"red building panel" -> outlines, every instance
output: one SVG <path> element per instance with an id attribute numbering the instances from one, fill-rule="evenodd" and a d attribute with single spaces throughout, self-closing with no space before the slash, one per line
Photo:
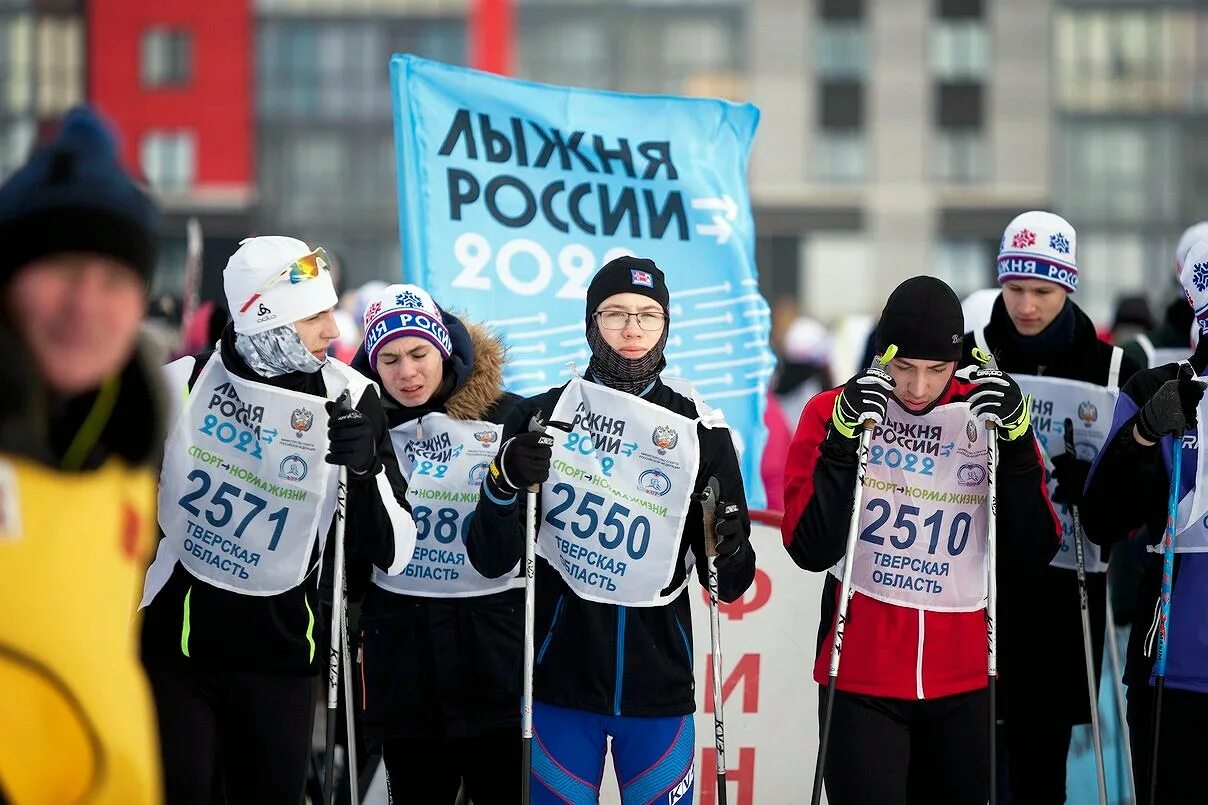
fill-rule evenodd
<path id="1" fill-rule="evenodd" d="M 123 156 L 129 168 L 139 174 L 139 145 L 145 133 L 155 130 L 193 130 L 196 140 L 196 190 L 212 187 L 249 188 L 255 183 L 253 96 L 253 13 L 250 0 L 206 0 L 202 2 L 173 2 L 169 0 L 92 0 L 87 5 L 88 96 L 123 132 Z M 181 86 L 151 87 L 143 85 L 140 68 L 144 32 L 158 27 L 188 31 L 191 35 L 191 68 L 189 81 Z"/>

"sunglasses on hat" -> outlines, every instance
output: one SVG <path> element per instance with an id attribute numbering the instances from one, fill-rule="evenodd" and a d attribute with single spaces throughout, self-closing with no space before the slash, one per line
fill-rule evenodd
<path id="1" fill-rule="evenodd" d="M 265 292 L 278 283 L 287 279 L 292 284 L 297 284 L 303 281 L 316 278 L 321 270 L 330 270 L 330 260 L 325 250 L 320 246 L 310 253 L 299 258 L 291 263 L 276 275 L 271 278 L 241 306 L 240 313 L 245 312 Z"/>

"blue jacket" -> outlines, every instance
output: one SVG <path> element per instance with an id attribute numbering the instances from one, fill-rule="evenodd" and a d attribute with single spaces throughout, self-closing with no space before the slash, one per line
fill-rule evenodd
<path id="1" fill-rule="evenodd" d="M 1169 364 L 1137 373 L 1124 387 L 1115 409 L 1111 433 L 1092 470 L 1081 509 L 1083 526 L 1089 539 L 1102 546 L 1126 540 L 1139 526 L 1146 525 L 1152 542 L 1158 545 L 1165 531 L 1174 440 L 1167 436 L 1158 445 L 1144 447 L 1131 436 L 1139 411 L 1163 383 L 1176 377 L 1178 364 Z M 1167 657 L 1166 686 L 1208 694 L 1208 553 L 1176 554 Z M 1148 550 L 1144 544 L 1131 545 L 1143 567 L 1124 680 L 1129 685 L 1148 683 L 1156 656 L 1156 621 L 1161 579 L 1162 553 Z M 1181 465 L 1180 499 L 1195 487 L 1198 446 L 1194 431 L 1188 431 L 1179 454 Z M 1202 341 L 1191 361 L 1197 373 L 1203 374 L 1208 363 L 1208 341 Z"/>

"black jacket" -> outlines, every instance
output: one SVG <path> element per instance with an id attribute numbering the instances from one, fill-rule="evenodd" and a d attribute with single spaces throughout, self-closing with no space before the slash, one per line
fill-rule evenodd
<path id="1" fill-rule="evenodd" d="M 592 602 L 576 597 L 555 569 L 544 561 L 537 561 L 534 698 L 550 704 L 605 714 L 651 717 L 689 714 L 695 710 L 689 586 L 668 605 L 648 607 L 629 607 Z M 494 578 L 510 571 L 524 555 L 523 495 L 503 506 L 483 494 L 467 534 L 467 549 L 471 563 L 484 575 Z M 746 534 L 750 527 L 738 461 L 728 431 L 700 427 L 700 466 L 693 491 L 700 493 L 711 474 L 718 477 L 721 500 L 738 504 Z M 687 552 L 693 550 L 699 577 L 705 584 L 706 566 L 701 505 L 694 501 L 688 509 L 677 568 L 668 591 L 682 585 L 687 573 Z M 534 412 L 552 413 L 564 386 L 522 401 L 505 422 L 504 439 L 526 429 Z M 725 601 L 737 600 L 754 580 L 755 552 L 748 549 L 744 563 L 719 576 L 719 595 Z M 642 398 L 689 418 L 698 416 L 695 403 L 658 380 Z"/>
<path id="2" fill-rule="evenodd" d="M 312 675 L 326 665 L 325 647 L 331 625 L 320 618 L 319 571 L 312 571 L 297 587 L 273 596 L 248 596 L 222 590 L 196 578 L 178 563 L 169 580 L 145 609 L 142 636 L 142 656 L 147 665 L 175 664 L 181 666 L 287 674 Z M 359 479 L 349 474 L 345 538 L 349 553 L 362 552 L 385 569 L 394 564 L 400 543 L 378 491 L 376 475 Z M 233 326 L 228 325 L 220 342 L 221 357 L 228 371 L 242 378 L 320 397 L 327 397 L 322 373 L 292 373 L 268 380 L 254 373 L 235 351 Z M 405 498 L 406 484 L 398 468 L 380 399 L 374 389 L 366 389 L 356 407 L 372 421 L 378 434 L 378 454 L 396 501 L 409 511 Z M 211 354 L 197 355 L 190 388 Z M 333 545 L 334 519 L 326 544 Z"/>
<path id="3" fill-rule="evenodd" d="M 363 605 L 360 626 L 362 653 L 363 721 L 372 742 L 402 738 L 464 738 L 518 726 L 520 707 L 524 593 L 522 588 L 469 598 L 432 598 L 401 594 L 370 585 Z M 464 324 L 446 311 L 444 316 L 454 348 L 444 367 L 445 382 L 427 405 L 417 408 L 402 408 L 383 390 L 383 403 L 390 428 L 436 411 L 457 419 L 502 423 L 519 398 L 502 391 L 503 345 L 482 327 Z M 351 365 L 376 382 L 381 380 L 361 349 Z"/>
<path id="4" fill-rule="evenodd" d="M 1081 628 L 1080 602 L 1075 571 L 1050 566 L 999 574 L 1000 669 L 1006 718 L 1031 719 L 1037 714 L 1069 724 L 1089 723 L 1090 717 Z M 1000 369 L 1014 375 L 1040 375 L 1081 381 L 1105 386 L 1114 348 L 1098 338 L 1093 321 L 1071 301 L 1046 332 L 1031 339 L 1021 339 L 1008 314 L 1002 296 L 997 297 L 984 332 L 986 341 Z M 1092 649 L 1098 680 L 1103 656 L 1106 584 L 1106 573 L 1087 573 Z M 1141 367 L 1125 354 L 1120 365 L 1120 386 Z M 965 338 L 965 364 L 972 362 L 973 333 Z M 1050 343 L 1031 347 L 1027 344 L 1036 338 Z"/>

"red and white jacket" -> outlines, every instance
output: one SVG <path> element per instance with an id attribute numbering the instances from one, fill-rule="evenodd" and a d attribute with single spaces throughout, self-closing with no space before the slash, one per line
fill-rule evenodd
<path id="1" fill-rule="evenodd" d="M 985 610 L 969 612 L 936 612 L 885 603 L 857 592 L 852 597 L 847 618 L 837 688 L 850 693 L 897 699 L 932 699 L 975 690 L 988 685 Z M 844 557 L 850 521 L 857 468 L 856 443 L 833 431 L 829 420 L 841 387 L 816 395 L 804 409 L 790 448 L 785 471 L 785 508 L 781 533 L 787 550 L 797 565 L 809 571 L 826 572 Z M 1012 442 L 999 441 L 997 544 L 999 577 L 1027 568 L 1046 566 L 1060 547 L 1060 523 L 1048 499 L 1039 448 L 1030 430 Z M 822 600 L 814 678 L 820 684 L 827 684 L 840 583 L 828 572 Z M 975 387 L 954 378 L 936 405 L 965 401 Z M 1011 613 L 998 608 L 1000 625 Z"/>

